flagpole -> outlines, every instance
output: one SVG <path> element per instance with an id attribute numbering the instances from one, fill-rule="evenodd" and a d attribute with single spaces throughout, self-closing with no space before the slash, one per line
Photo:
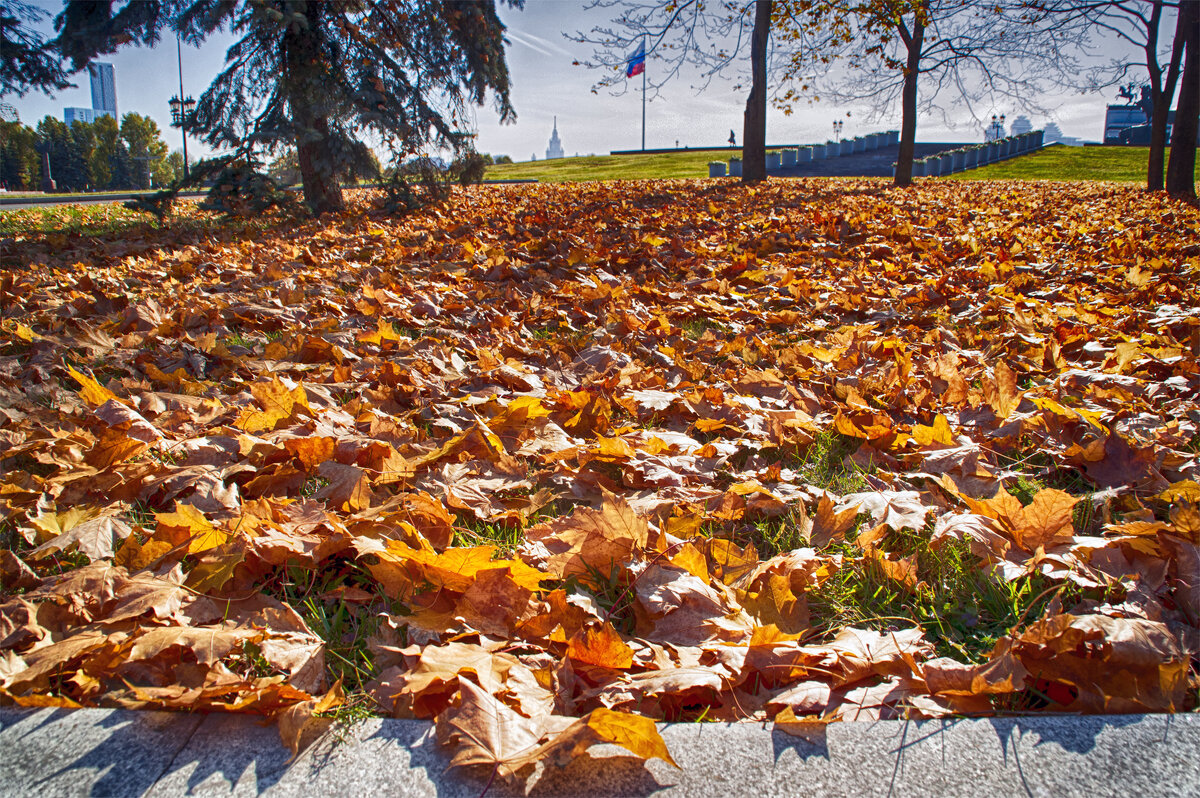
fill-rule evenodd
<path id="1" fill-rule="evenodd" d="M 646 114 L 646 67 L 643 62 L 642 76 L 643 74 L 643 98 L 642 121 L 642 151 L 645 152 Z M 643 60 L 645 57 L 645 35 L 642 42 Z"/>

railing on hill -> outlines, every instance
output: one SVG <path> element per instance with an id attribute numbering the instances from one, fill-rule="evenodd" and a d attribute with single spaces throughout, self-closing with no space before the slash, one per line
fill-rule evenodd
<path id="1" fill-rule="evenodd" d="M 977 145 L 948 150 L 913 162 L 913 177 L 946 175 L 997 162 L 1040 149 L 1043 145 L 1044 131 L 1038 130 Z M 803 146 L 767 152 L 766 173 L 779 172 L 803 164 L 830 158 L 868 152 L 897 144 L 900 132 L 893 130 L 810 146 Z M 727 173 L 725 161 L 708 163 L 710 177 L 740 177 L 742 173 L 742 160 L 735 157 L 729 159 Z M 894 175 L 896 164 L 892 163 Z"/>
<path id="2" fill-rule="evenodd" d="M 927 177 L 947 175 L 997 162 L 1038 150 L 1043 146 L 1044 131 L 1038 130 L 985 143 L 943 152 L 913 162 L 912 177 Z M 896 164 L 892 163 L 894 177 Z"/>
<path id="3" fill-rule="evenodd" d="M 766 153 L 766 167 L 768 174 L 791 168 L 798 165 L 840 156 L 867 152 L 898 144 L 899 131 L 892 130 L 864 135 L 839 141 L 828 141 L 822 144 L 773 150 Z M 709 166 L 709 177 L 720 177 L 726 175 L 726 164 L 722 162 L 711 162 Z M 728 175 L 736 177 L 741 176 L 741 158 L 730 158 L 728 166 Z"/>

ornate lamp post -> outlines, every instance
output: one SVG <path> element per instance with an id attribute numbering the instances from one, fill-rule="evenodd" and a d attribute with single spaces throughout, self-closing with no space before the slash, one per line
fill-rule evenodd
<path id="1" fill-rule="evenodd" d="M 832 123 L 835 137 L 835 141 L 840 143 L 840 137 L 842 130 L 844 126 L 844 121 L 840 120 L 837 120 Z"/>
<path id="2" fill-rule="evenodd" d="M 173 96 L 169 101 L 172 117 L 172 126 L 181 128 L 183 144 L 184 166 L 184 175 L 186 179 L 189 175 L 186 135 L 186 126 L 187 116 L 194 108 L 196 104 L 195 100 L 190 96 L 182 99 L 178 96 Z"/>
<path id="3" fill-rule="evenodd" d="M 183 145 L 184 167 L 184 174 L 185 180 L 189 175 L 189 171 L 186 136 L 186 129 L 187 117 L 196 106 L 196 101 L 190 96 L 184 97 L 183 90 L 181 52 L 180 40 L 177 34 L 177 59 L 179 74 L 179 94 L 171 98 L 169 102 L 172 116 L 172 126 L 181 128 L 181 133 Z"/>
<path id="4" fill-rule="evenodd" d="M 1003 114 L 998 116 L 993 114 L 991 118 L 991 124 L 988 130 L 987 140 L 991 141 L 998 140 L 1003 137 L 1004 126 L 1007 117 Z"/>

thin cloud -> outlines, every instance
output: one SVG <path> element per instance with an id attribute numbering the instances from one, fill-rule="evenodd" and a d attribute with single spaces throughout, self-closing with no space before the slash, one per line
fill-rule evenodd
<path id="1" fill-rule="evenodd" d="M 510 28 L 506 32 L 507 37 L 513 41 L 545 56 L 561 55 L 567 57 L 573 57 L 572 53 L 554 42 L 529 32 L 518 32 Z"/>

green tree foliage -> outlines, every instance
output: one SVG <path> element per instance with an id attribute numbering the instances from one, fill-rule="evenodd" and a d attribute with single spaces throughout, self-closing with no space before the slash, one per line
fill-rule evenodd
<path id="1" fill-rule="evenodd" d="M 12 190 L 32 190 L 36 188 L 40 173 L 40 157 L 38 149 L 38 137 L 34 130 L 18 122 L 0 122 L 0 186 Z"/>
<path id="2" fill-rule="evenodd" d="M 160 184 L 168 149 L 167 145 L 162 141 L 160 131 L 155 121 L 149 117 L 134 113 L 128 113 L 123 116 L 120 128 L 120 137 L 134 163 L 134 181 L 138 188 L 151 188 L 150 184 L 156 174 L 160 175 Z"/>
<path id="3" fill-rule="evenodd" d="M 0 123 L 0 181 L 11 190 L 35 190 L 41 185 L 42 153 L 48 154 L 53 177 L 60 191 L 123 190 L 147 187 L 147 169 L 157 185 L 169 184 L 174 178 L 176 168 L 182 174 L 182 157 L 176 167 L 168 163 L 167 148 L 153 119 L 129 112 L 120 123 L 105 114 L 91 123 L 76 121 L 69 126 L 55 117 L 47 116 L 34 129 L 18 122 Z"/>
<path id="4" fill-rule="evenodd" d="M 244 152 L 294 145 L 307 203 L 318 213 L 342 208 L 340 177 L 370 170 L 370 150 L 361 140 L 366 130 L 374 131 L 399 158 L 431 146 L 459 153 L 469 149 L 471 138 L 465 129 L 467 104 L 483 104 L 490 90 L 503 121 L 513 120 L 503 35 L 494 0 L 397 0 L 321 2 L 314 0 L 134 0 L 104 3 L 69 0 L 58 19 L 60 48 L 76 67 L 129 41 L 151 44 L 169 27 L 194 44 L 226 25 L 239 37 L 228 52 L 225 66 L 202 96 L 188 126 L 214 147 Z M 512 7 L 521 7 L 522 0 L 506 0 Z"/>
<path id="5" fill-rule="evenodd" d="M 184 175 L 184 156 L 181 150 L 174 150 L 165 158 L 161 181 L 156 174 L 156 183 L 169 184 L 182 179 Z"/>

